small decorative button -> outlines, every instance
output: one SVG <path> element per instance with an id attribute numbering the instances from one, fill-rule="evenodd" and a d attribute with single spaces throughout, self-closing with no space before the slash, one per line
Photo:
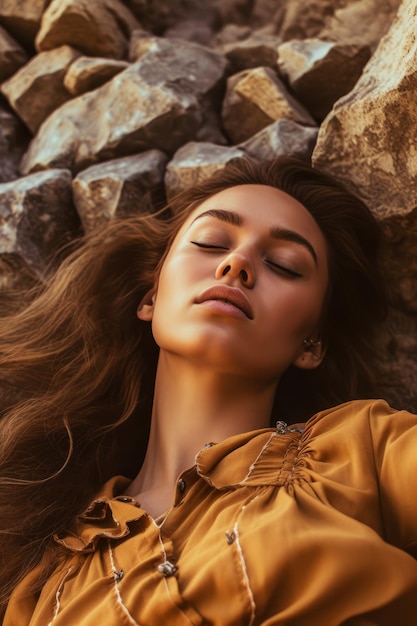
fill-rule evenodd
<path id="1" fill-rule="evenodd" d="M 165 577 L 170 577 L 174 575 L 178 568 L 170 562 L 168 560 L 157 566 L 158 571 Z"/>
<path id="2" fill-rule="evenodd" d="M 277 433 L 282 435 L 295 432 L 302 433 L 304 432 L 304 428 L 300 427 L 291 427 L 285 422 L 280 420 L 276 422 L 276 427 Z"/>
<path id="3" fill-rule="evenodd" d="M 117 496 L 114 498 L 118 501 L 125 503 L 137 504 L 136 500 L 132 497 L 128 496 Z"/>
<path id="4" fill-rule="evenodd" d="M 116 582 L 120 582 L 122 579 L 124 575 L 124 573 L 123 569 L 118 570 L 114 571 L 113 576 L 113 577 Z"/>
<path id="5" fill-rule="evenodd" d="M 233 544 L 236 538 L 235 532 L 233 531 L 227 531 L 225 534 L 227 542 L 229 545 Z"/>
<path id="6" fill-rule="evenodd" d="M 184 480 L 182 479 L 181 478 L 178 482 L 178 488 L 181 494 L 183 494 L 185 492 L 186 488 L 186 484 Z"/>

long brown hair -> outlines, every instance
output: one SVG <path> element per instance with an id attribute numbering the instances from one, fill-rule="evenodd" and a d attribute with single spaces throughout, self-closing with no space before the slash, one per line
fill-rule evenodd
<path id="1" fill-rule="evenodd" d="M 102 482 L 119 472 L 133 477 L 140 467 L 146 448 L 158 351 L 148 324 L 136 319 L 136 306 L 152 286 L 171 242 L 188 213 L 203 200 L 228 187 L 243 184 L 263 184 L 277 187 L 299 200 L 315 218 L 329 244 L 330 284 L 323 326 L 326 359 L 315 372 L 303 372 L 290 368 L 280 383 L 274 412 L 289 422 L 339 402 L 368 395 L 372 389 L 371 335 L 385 308 L 377 261 L 380 230 L 366 206 L 329 178 L 296 159 L 283 158 L 261 164 L 244 159 L 231 162 L 226 169 L 179 195 L 169 204 L 173 217 L 164 220 L 157 216 L 131 217 L 114 220 L 103 230 L 88 236 L 66 259 L 52 278 L 37 291 L 31 303 L 19 312 L 0 320 L 0 381 L 3 391 L 0 407 L 0 563 L 8 563 L 0 572 L 0 600 L 3 607 L 16 583 L 38 563 L 47 550 L 54 554 L 53 534 L 62 532 L 92 498 Z M 300 405 L 299 397 L 308 397 L 308 404 Z"/>

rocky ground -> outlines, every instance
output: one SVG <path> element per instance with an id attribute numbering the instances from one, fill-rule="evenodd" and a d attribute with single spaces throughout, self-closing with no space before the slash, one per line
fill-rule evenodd
<path id="1" fill-rule="evenodd" d="M 222 167 L 231 159 L 247 154 L 261 158 L 282 154 L 293 154 L 336 176 L 371 207 L 387 236 L 382 262 L 392 300 L 388 329 L 381 334 L 381 373 L 385 396 L 392 404 L 417 411 L 417 225 L 416 213 L 417 167 L 416 135 L 417 131 L 417 44 L 415 36 L 417 0 L 153 0 L 1 0 L 0 11 L 0 294 L 6 302 L 9 289 L 43 280 L 62 256 L 62 246 L 121 212 L 153 211 L 174 193 Z"/>

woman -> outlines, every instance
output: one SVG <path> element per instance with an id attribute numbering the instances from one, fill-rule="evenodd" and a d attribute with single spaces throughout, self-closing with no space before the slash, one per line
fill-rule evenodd
<path id="1" fill-rule="evenodd" d="M 416 504 L 408 485 L 415 464 L 411 441 L 417 417 L 392 410 L 382 401 L 351 400 L 364 397 L 372 380 L 371 334 L 385 307 L 377 269 L 379 230 L 366 207 L 324 175 L 293 159 L 257 164 L 241 159 L 171 202 L 173 219 L 133 218 L 114 222 L 103 232 L 93 236 L 67 259 L 45 290 L 25 310 L 1 323 L 1 379 L 5 388 L 1 429 L 1 501 L 2 599 L 8 606 L 3 626 L 164 624 L 269 625 L 412 624 L 417 606 Z"/>

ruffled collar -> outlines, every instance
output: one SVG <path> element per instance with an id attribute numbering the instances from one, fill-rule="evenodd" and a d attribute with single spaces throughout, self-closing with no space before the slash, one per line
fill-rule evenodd
<path id="1" fill-rule="evenodd" d="M 195 467 L 197 474 L 216 489 L 283 485 L 288 477 L 290 468 L 294 469 L 294 459 L 300 457 L 301 439 L 301 432 L 291 429 L 283 433 L 276 429 L 269 428 L 252 431 L 231 437 L 217 444 L 208 444 L 197 454 Z M 105 483 L 97 496 L 86 510 L 78 516 L 70 529 L 61 536 L 55 535 L 55 540 L 64 547 L 72 552 L 92 552 L 96 550 L 99 540 L 105 538 L 114 540 L 123 538 L 131 532 L 131 526 L 148 520 L 148 515 L 134 498 L 123 495 L 131 480 L 122 476 L 115 476 Z"/>

